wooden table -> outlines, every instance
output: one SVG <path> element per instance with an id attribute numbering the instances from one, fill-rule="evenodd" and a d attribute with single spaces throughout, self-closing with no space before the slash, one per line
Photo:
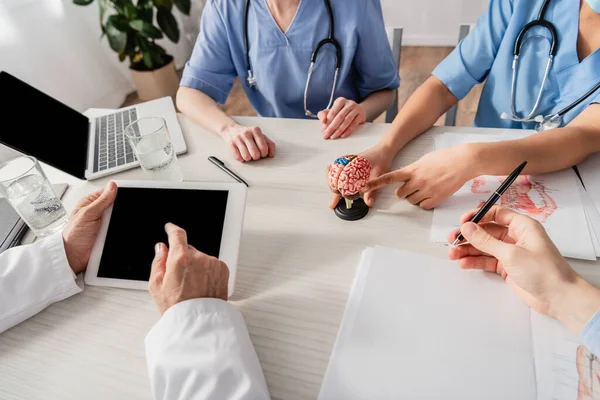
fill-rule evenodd
<path id="1" fill-rule="evenodd" d="M 245 164 L 234 162 L 220 138 L 199 128 L 185 117 L 179 116 L 190 152 L 178 158 L 186 180 L 229 181 L 229 177 L 206 160 L 210 154 L 218 157 L 250 183 L 235 293 L 232 301 L 243 313 L 274 399 L 316 399 L 339 326 L 359 256 L 366 246 L 382 245 L 445 257 L 446 247 L 428 241 L 432 214 L 395 198 L 392 187 L 382 191 L 374 208 L 364 220 L 347 223 L 337 218 L 327 207 L 330 196 L 324 173 L 325 167 L 337 156 L 361 151 L 376 143 L 388 128 L 386 124 L 367 124 L 348 139 L 327 142 L 320 138 L 320 122 L 312 121 L 257 118 L 237 118 L 242 124 L 259 126 L 277 145 L 277 158 Z M 0 335 L 0 399 L 149 399 L 150 393 L 145 361 L 143 339 L 159 315 L 148 292 L 94 287 L 87 287 L 83 293 L 54 305 L 31 319 Z M 436 127 L 407 146 L 395 160 L 395 167 L 407 165 L 433 149 L 433 136 L 446 131 L 472 133 L 501 132 L 489 129 Z M 105 184 L 108 179 L 90 182 L 79 181 L 51 168 L 46 168 L 51 181 L 72 183 L 63 201 L 70 210 L 81 196 Z M 600 285 L 600 263 L 571 260 L 577 270 L 596 284 Z M 110 177 L 114 179 L 147 179 L 139 168 Z"/>

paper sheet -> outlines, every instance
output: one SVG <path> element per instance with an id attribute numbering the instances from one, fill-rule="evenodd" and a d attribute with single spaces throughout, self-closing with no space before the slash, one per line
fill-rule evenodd
<path id="1" fill-rule="evenodd" d="M 582 181 L 578 181 L 578 185 L 583 204 L 588 226 L 596 254 L 596 257 L 600 257 L 600 215 L 596 209 L 591 198 L 588 193 L 584 188 L 581 182 Z"/>
<path id="2" fill-rule="evenodd" d="M 452 262 L 392 249 L 377 247 L 372 254 L 371 263 L 363 256 L 318 399 L 399 399 L 532 400 L 536 398 L 534 365 L 528 308 L 516 297 L 499 277 L 477 271 L 462 271 Z"/>
<path id="3" fill-rule="evenodd" d="M 531 311 L 531 326 L 535 357 L 538 400 L 600 400 L 600 361 L 578 342 L 577 338 L 555 320 Z"/>
<path id="4" fill-rule="evenodd" d="M 504 206 L 534 218 L 542 223 L 563 256 L 591 260 L 596 260 L 596 254 L 578 186 L 578 179 L 572 168 L 554 173 L 535 176 L 521 176 L 513 184 L 498 203 Z M 432 222 L 431 239 L 436 242 L 447 242 L 447 235 L 454 229 L 459 227 L 460 216 L 467 211 L 481 206 L 498 187 L 504 178 L 500 177 L 482 176 L 468 182 L 448 200 L 435 208 Z M 446 133 L 436 138 L 436 148 L 446 147 L 468 142 L 506 140 L 505 136 L 491 135 L 481 136 Z"/>
<path id="5" fill-rule="evenodd" d="M 577 166 L 583 181 L 586 189 L 590 196 L 597 211 L 600 213 L 600 152 L 591 156 L 586 160 Z"/>

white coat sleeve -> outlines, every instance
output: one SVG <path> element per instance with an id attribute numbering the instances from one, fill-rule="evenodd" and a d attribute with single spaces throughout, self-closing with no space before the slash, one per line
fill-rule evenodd
<path id="1" fill-rule="evenodd" d="M 67 260 L 61 233 L 58 233 L 30 245 L 19 246 L 8 250 L 0 254 L 0 333 L 14 326 L 38 313 L 50 305 L 78 293 L 82 290 L 76 283 L 75 276 L 69 265 Z"/>
<path id="2" fill-rule="evenodd" d="M 148 334 L 145 341 L 147 361 L 152 392 L 155 400 L 212 399 L 226 400 L 239 399 L 269 399 L 270 397 L 261 367 L 241 313 L 229 303 L 218 299 L 195 299 L 182 302 L 168 309 Z"/>

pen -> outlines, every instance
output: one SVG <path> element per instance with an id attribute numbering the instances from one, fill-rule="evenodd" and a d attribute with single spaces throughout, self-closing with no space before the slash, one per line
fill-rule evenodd
<path id="1" fill-rule="evenodd" d="M 470 222 L 478 223 L 510 186 L 520 174 L 526 165 L 527 161 L 522 162 L 508 177 L 500 186 L 491 196 L 477 213 L 471 217 Z M 464 240 L 464 237 L 460 231 L 458 235 L 452 246 L 455 246 L 463 240 Z"/>
<path id="2" fill-rule="evenodd" d="M 228 168 L 225 165 L 222 161 L 217 158 L 213 156 L 209 156 L 208 160 L 222 170 L 233 178 L 240 183 L 241 183 L 249 187 L 248 183 Z"/>

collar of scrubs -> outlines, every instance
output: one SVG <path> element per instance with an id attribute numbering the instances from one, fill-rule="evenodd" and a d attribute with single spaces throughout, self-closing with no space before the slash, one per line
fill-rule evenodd
<path id="1" fill-rule="evenodd" d="M 589 7 L 597 13 L 600 14 L 600 0 L 585 0 Z"/>

